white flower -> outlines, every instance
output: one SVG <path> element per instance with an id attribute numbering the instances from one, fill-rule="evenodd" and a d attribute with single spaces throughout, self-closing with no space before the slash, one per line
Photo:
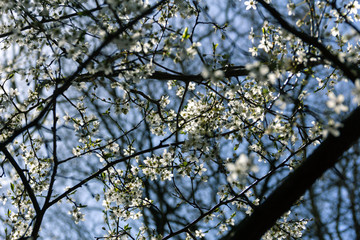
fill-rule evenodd
<path id="1" fill-rule="evenodd" d="M 170 96 L 161 96 L 160 103 L 161 107 L 165 108 L 170 102 L 169 97 Z"/>
<path id="2" fill-rule="evenodd" d="M 0 203 L 1 201 L 3 205 L 5 205 L 7 201 L 7 199 L 5 195 L 1 195 L 3 196 L 0 196 Z"/>
<path id="3" fill-rule="evenodd" d="M 255 10 L 256 10 L 256 3 L 258 3 L 254 0 L 248 0 L 250 1 L 246 1 L 244 4 L 246 5 L 246 10 L 248 10 L 252 8 Z"/>
<path id="4" fill-rule="evenodd" d="M 80 148 L 76 147 L 77 148 L 73 148 L 72 151 L 73 155 L 78 156 L 80 156 L 81 152 Z"/>
<path id="5" fill-rule="evenodd" d="M 201 73 L 201 76 L 205 79 L 206 79 L 210 78 L 211 74 L 209 70 L 205 67 L 204 67 Z"/>
<path id="6" fill-rule="evenodd" d="M 263 49 L 265 52 L 269 52 L 273 47 L 273 43 L 269 41 L 265 38 L 263 37 L 260 41 L 260 43 L 258 47 L 259 49 Z"/>
<path id="7" fill-rule="evenodd" d="M 203 230 L 195 230 L 195 236 L 201 238 L 205 236 L 205 234 L 201 231 Z"/>
<path id="8" fill-rule="evenodd" d="M 304 23 L 305 22 L 301 19 L 299 19 L 296 23 L 297 28 L 298 27 L 301 27 Z"/>
<path id="9" fill-rule="evenodd" d="M 253 48 L 249 48 L 249 52 L 251 53 L 253 57 L 258 56 L 258 51 L 256 47 L 251 47 Z"/>
<path id="10" fill-rule="evenodd" d="M 296 6 L 294 3 L 289 3 L 288 5 L 287 3 L 288 15 L 291 16 L 295 15 L 294 11 Z"/>
<path id="11" fill-rule="evenodd" d="M 219 81 L 225 77 L 225 75 L 223 71 L 221 70 L 217 70 L 213 72 L 208 70 L 207 68 L 204 68 L 201 73 L 201 76 L 205 79 L 209 79 L 210 77 L 210 81 L 214 84 L 215 84 Z"/>
<path id="12" fill-rule="evenodd" d="M 199 164 L 201 165 L 197 167 L 197 171 L 199 171 L 197 173 L 201 176 L 203 172 L 207 171 L 207 170 L 204 166 L 204 164 Z"/>
<path id="13" fill-rule="evenodd" d="M 65 116 L 63 116 L 63 118 L 65 122 L 66 125 L 71 119 L 72 118 L 68 115 L 67 111 Z"/>
<path id="14" fill-rule="evenodd" d="M 251 39 L 252 44 L 254 42 L 255 34 L 253 30 L 253 27 L 251 27 L 251 32 L 250 30 L 249 37 L 248 37 L 250 41 Z"/>
<path id="15" fill-rule="evenodd" d="M 171 90 L 174 85 L 175 87 L 175 83 L 177 83 L 173 80 L 169 80 L 167 83 L 169 91 L 170 90 Z"/>
<path id="16" fill-rule="evenodd" d="M 72 215 L 73 219 L 75 222 L 76 225 L 77 223 L 78 225 L 79 221 L 84 221 L 84 216 L 85 216 L 84 214 L 80 212 L 80 208 L 76 207 L 73 207 L 72 211 L 69 211 L 68 214 Z"/>
<path id="17" fill-rule="evenodd" d="M 10 90 L 9 94 L 11 97 L 14 96 L 18 96 L 19 94 L 18 89 L 17 88 L 13 89 L 15 88 L 10 88 Z"/>
<path id="18" fill-rule="evenodd" d="M 333 27 L 331 30 L 331 32 L 332 36 L 336 37 L 337 36 L 340 34 L 339 31 L 338 27 Z"/>
<path id="19" fill-rule="evenodd" d="M 221 228 L 219 228 L 221 233 L 227 231 L 228 229 L 227 225 L 225 224 L 221 224 L 220 227 Z"/>
<path id="20" fill-rule="evenodd" d="M 342 127 L 343 125 L 342 123 L 336 122 L 332 119 L 330 119 L 328 123 L 328 126 L 322 132 L 323 138 L 325 139 L 330 134 L 336 137 L 340 136 L 340 131 L 338 129 Z"/>
<path id="21" fill-rule="evenodd" d="M 329 100 L 327 102 L 327 106 L 332 109 L 338 114 L 341 112 L 345 112 L 348 111 L 348 107 L 347 106 L 342 104 L 344 100 L 344 97 L 341 93 L 340 95 L 336 97 L 336 95 L 332 92 L 330 92 L 329 95 Z"/>
<path id="22" fill-rule="evenodd" d="M 195 90 L 196 84 L 194 82 L 190 82 L 188 86 L 188 89 L 191 91 Z"/>
<path id="23" fill-rule="evenodd" d="M 358 103 L 359 105 L 360 103 L 360 79 L 356 79 L 355 83 L 355 87 L 352 91 L 352 92 L 354 96 L 354 101 Z"/>
<path id="24" fill-rule="evenodd" d="M 240 156 L 235 163 L 228 163 L 227 162 L 226 167 L 230 173 L 228 177 L 227 178 L 228 182 L 234 182 L 240 178 L 243 178 L 245 173 L 248 171 L 250 162 L 248 157 L 244 154 L 241 154 Z"/>
<path id="25" fill-rule="evenodd" d="M 350 11 L 349 14 L 354 13 L 352 14 L 357 14 L 357 10 L 360 9 L 360 3 L 359 5 L 358 1 L 353 1 L 346 6 Z"/>
<path id="26" fill-rule="evenodd" d="M 225 75 L 223 71 L 221 70 L 216 70 L 213 75 L 214 75 L 215 78 L 219 79 L 224 78 Z"/>

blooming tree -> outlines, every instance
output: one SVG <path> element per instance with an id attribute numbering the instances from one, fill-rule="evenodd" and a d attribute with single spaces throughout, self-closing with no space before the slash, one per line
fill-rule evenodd
<path id="1" fill-rule="evenodd" d="M 0 140 L 1 176 L 0 180 L 2 208 L 0 214 L 2 239 L 225 239 L 299 239 L 303 237 L 325 239 L 360 238 L 359 216 L 355 213 L 359 206 L 359 152 L 356 142 L 360 135 L 360 90 L 358 9 L 359 1 L 270 1 L 160 0 L 156 1 L 128 0 L 30 0 L 0 2 L 1 19 Z M 331 215 L 317 206 L 322 203 L 331 206 L 333 197 L 337 199 L 336 213 L 325 223 L 324 216 Z M 327 189 L 329 194 L 318 198 L 319 189 Z"/>

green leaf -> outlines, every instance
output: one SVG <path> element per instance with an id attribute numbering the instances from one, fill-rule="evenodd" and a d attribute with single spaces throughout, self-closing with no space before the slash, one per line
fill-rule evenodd
<path id="1" fill-rule="evenodd" d="M 90 16 L 91 12 L 87 10 L 84 11 L 78 12 L 77 11 L 77 15 L 80 16 Z"/>
<path id="2" fill-rule="evenodd" d="M 104 179 L 106 178 L 106 173 L 104 172 L 101 173 L 101 178 Z"/>
<path id="3" fill-rule="evenodd" d="M 234 148 L 234 150 L 237 150 L 239 146 L 239 144 L 236 144 Z"/>
<path id="4" fill-rule="evenodd" d="M 113 157 L 113 154 L 111 153 L 104 153 L 103 156 L 106 160 L 107 159 Z"/>
<path id="5" fill-rule="evenodd" d="M 124 226 L 124 229 L 125 231 L 130 230 L 133 228 L 128 226 L 130 225 L 126 224 L 128 225 Z"/>
<path id="6" fill-rule="evenodd" d="M 14 77 L 14 73 L 12 73 L 8 75 L 7 78 L 8 79 L 10 79 Z"/>
<path id="7" fill-rule="evenodd" d="M 189 162 L 185 161 L 179 166 L 184 167 L 185 167 L 189 164 L 187 163 Z"/>
<path id="8" fill-rule="evenodd" d="M 41 104 L 36 108 L 38 112 L 39 111 L 42 111 L 43 109 L 43 105 Z"/>
<path id="9" fill-rule="evenodd" d="M 76 190 L 72 191 L 74 192 L 69 193 L 69 197 L 71 195 L 73 195 L 78 191 Z"/>
<path id="10" fill-rule="evenodd" d="M 215 53 L 216 49 L 217 48 L 219 44 L 217 43 L 218 44 L 212 43 L 213 53 Z"/>
<path id="11" fill-rule="evenodd" d="M 182 40 L 188 39 L 190 36 L 190 34 L 188 32 L 188 27 L 186 27 L 184 31 L 182 36 Z"/>

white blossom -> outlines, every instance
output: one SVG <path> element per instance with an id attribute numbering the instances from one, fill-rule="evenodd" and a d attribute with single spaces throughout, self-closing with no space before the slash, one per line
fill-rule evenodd
<path id="1" fill-rule="evenodd" d="M 227 178 L 228 181 L 230 182 L 234 182 L 240 179 L 244 179 L 246 176 L 247 171 L 251 170 L 255 170 L 256 172 L 256 168 L 255 167 L 251 167 L 251 163 L 249 158 L 244 154 L 241 154 L 239 158 L 234 162 L 236 163 L 227 163 L 226 166 L 227 168 L 230 173 Z"/>
<path id="2" fill-rule="evenodd" d="M 201 231 L 203 230 L 195 230 L 195 236 L 201 238 L 202 238 L 206 235 Z"/>
<path id="3" fill-rule="evenodd" d="M 250 10 L 252 7 L 255 11 L 256 9 L 256 4 L 257 4 L 256 0 L 247 0 L 249 1 L 245 1 L 244 3 L 246 6 L 246 10 Z"/>
<path id="4" fill-rule="evenodd" d="M 329 96 L 329 100 L 327 102 L 327 106 L 332 109 L 338 114 L 342 112 L 346 112 L 348 111 L 348 107 L 347 106 L 343 104 L 344 100 L 344 96 L 341 94 L 337 96 L 332 92 L 330 92 L 328 96 Z"/>

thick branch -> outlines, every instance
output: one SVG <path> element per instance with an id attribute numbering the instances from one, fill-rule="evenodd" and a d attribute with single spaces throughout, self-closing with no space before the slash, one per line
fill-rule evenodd
<path id="1" fill-rule="evenodd" d="M 64 81 L 62 86 L 55 89 L 52 96 L 50 101 L 48 103 L 34 120 L 22 127 L 14 131 L 14 133 L 4 141 L 0 143 L 0 151 L 2 151 L 9 160 L 19 175 L 32 202 L 34 207 L 37 214 L 36 219 L 32 233 L 31 237 L 34 239 L 37 239 L 40 228 L 46 209 L 52 205 L 51 203 L 45 204 L 41 210 L 40 207 L 30 185 L 18 164 L 12 157 L 6 148 L 6 146 L 14 140 L 18 136 L 28 129 L 32 127 L 37 125 L 50 109 L 56 101 L 57 97 L 62 94 L 70 87 L 72 83 L 79 75 L 84 68 L 95 58 L 99 55 L 104 48 L 126 30 L 134 26 L 141 19 L 149 14 L 158 7 L 165 3 L 168 0 L 162 0 L 157 3 L 140 14 L 132 20 L 127 24 L 120 28 L 114 33 L 108 34 L 100 46 L 92 52 L 90 56 L 83 62 L 71 76 Z M 48 197 L 46 201 L 49 201 Z"/>
<path id="2" fill-rule="evenodd" d="M 23 170 L 20 167 L 7 149 L 6 147 L 2 147 L 1 150 L 14 168 L 19 176 L 24 186 L 24 188 L 28 195 L 32 203 L 36 213 L 39 214 L 40 210 L 40 207 L 32 188 L 29 183 L 29 181 L 24 174 Z"/>
<path id="3" fill-rule="evenodd" d="M 193 82 L 200 83 L 206 80 L 199 74 L 175 74 L 167 72 L 160 71 L 156 71 L 146 78 L 148 79 L 153 79 L 166 81 L 167 80 L 176 80 L 186 82 Z M 93 74 L 88 73 L 79 75 L 74 81 L 79 82 L 89 82 L 95 80 L 99 77 L 116 77 L 120 74 L 125 71 L 130 71 L 128 70 L 116 70 L 112 73 L 106 75 L 104 71 L 100 71 Z M 244 66 L 234 66 L 230 67 L 218 69 L 214 70 L 220 70 L 224 71 L 225 78 L 236 77 L 247 76 L 249 72 Z M 67 82 L 68 77 L 56 80 L 58 83 Z"/>
<path id="4" fill-rule="evenodd" d="M 123 162 L 146 153 L 150 152 L 167 147 L 180 145 L 184 143 L 184 141 L 180 141 L 182 142 L 177 142 L 170 144 L 161 144 L 157 146 L 144 150 L 135 153 L 129 156 L 110 162 L 105 166 L 89 176 L 78 183 L 72 187 L 68 189 L 63 193 L 58 196 L 50 202 L 45 206 L 44 207 L 48 208 L 55 204 L 77 189 L 81 187 L 88 182 L 93 179 L 94 179 L 99 176 L 110 168 L 121 162 Z"/>
<path id="5" fill-rule="evenodd" d="M 360 108 L 357 108 L 347 119 L 343 121 L 343 126 L 340 130 L 340 137 L 329 136 L 292 174 L 290 174 L 282 183 L 260 206 L 256 208 L 251 216 L 246 218 L 237 226 L 235 231 L 223 239 L 225 240 L 235 240 L 239 239 L 246 240 L 251 240 L 260 239 L 263 234 L 275 224 L 276 220 L 282 216 L 311 186 L 326 170 L 334 166 L 344 152 L 348 150 L 360 137 Z"/>
<path id="6" fill-rule="evenodd" d="M 94 51 L 77 69 L 70 77 L 66 79 L 66 80 L 61 87 L 57 88 L 54 92 L 50 102 L 48 103 L 34 120 L 21 128 L 17 130 L 9 137 L 4 141 L 0 143 L 0 149 L 2 149 L 14 140 L 18 136 L 28 129 L 32 127 L 37 125 L 39 121 L 43 118 L 50 109 L 54 101 L 58 96 L 62 94 L 70 87 L 72 83 L 79 75 L 84 68 L 95 58 L 100 54 L 102 50 L 122 33 L 126 30 L 134 26 L 141 19 L 149 14 L 155 9 L 165 3 L 168 0 L 162 0 L 153 6 L 148 9 L 138 16 L 136 17 L 127 24 L 119 29 L 115 32 L 108 35 L 100 46 L 96 49 Z"/>
<path id="7" fill-rule="evenodd" d="M 324 58 L 328 60 L 332 63 L 334 67 L 337 67 L 343 71 L 344 75 L 354 82 L 360 76 L 360 72 L 357 66 L 351 66 L 340 60 L 337 56 L 330 52 L 330 51 L 325 45 L 318 41 L 318 39 L 298 30 L 293 26 L 290 25 L 281 15 L 277 10 L 263 0 L 258 0 L 259 3 L 274 17 L 283 28 L 302 40 L 303 41 L 315 47 L 320 50 Z"/>
<path id="8" fill-rule="evenodd" d="M 71 19 L 69 18 L 77 17 L 83 15 L 87 15 L 87 14 L 103 9 L 99 7 L 98 7 L 96 8 L 95 8 L 81 12 L 76 12 L 68 15 L 62 16 L 58 19 L 48 18 L 50 19 L 44 19 L 38 22 L 39 24 L 43 24 L 53 22 L 59 22 L 62 20 Z M 0 34 L 0 39 L 6 37 L 10 36 L 10 35 L 14 34 L 14 31 L 10 31 L 5 33 Z M 34 28 L 33 27 L 33 25 L 28 25 L 26 26 L 21 28 L 20 31 L 20 32 Z"/>

